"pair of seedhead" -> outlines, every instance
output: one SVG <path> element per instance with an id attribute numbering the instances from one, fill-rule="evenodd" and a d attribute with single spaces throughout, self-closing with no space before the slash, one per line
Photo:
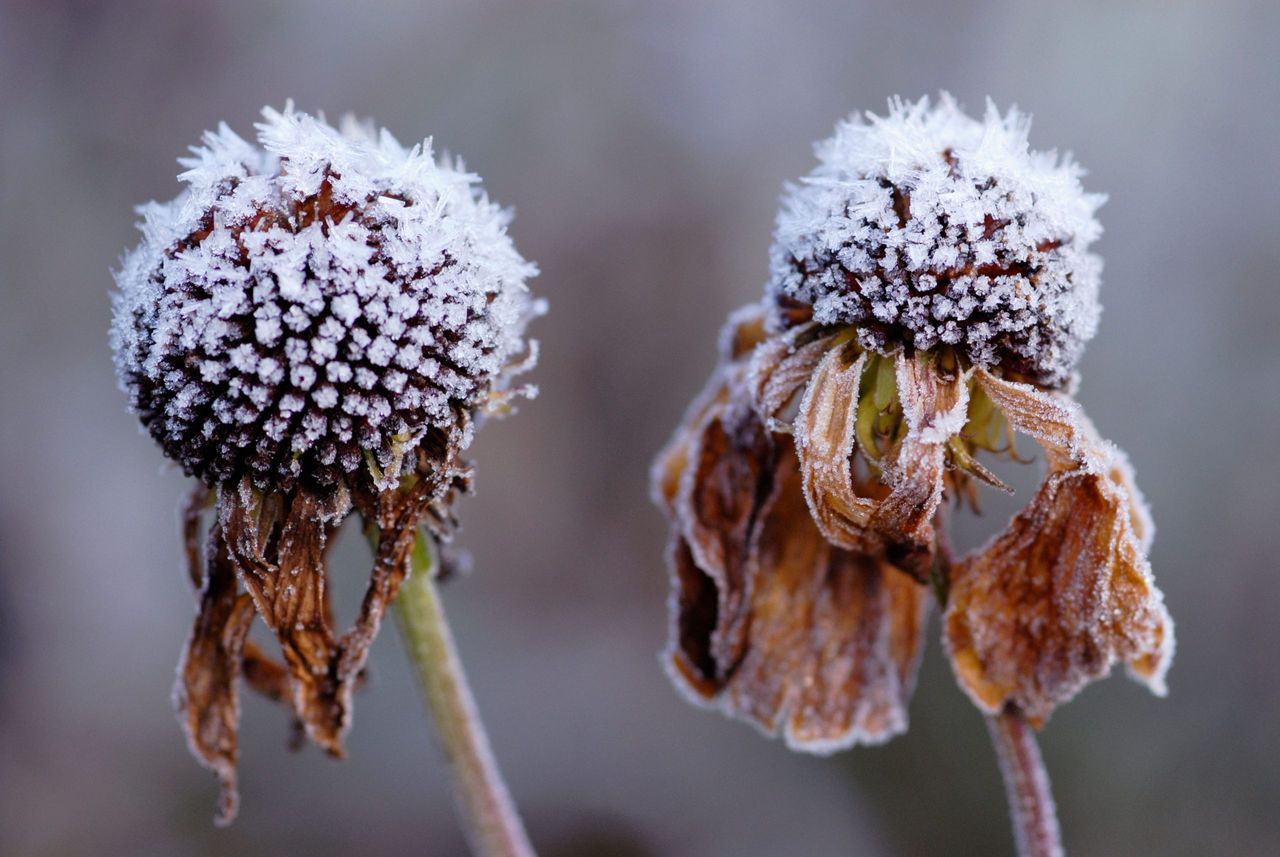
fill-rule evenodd
<path id="1" fill-rule="evenodd" d="M 1152 527 L 1124 456 L 1100 437 L 1072 399 L 1075 364 L 1097 324 L 1100 260 L 1090 252 L 1102 197 L 1084 193 L 1072 161 L 1028 150 L 1026 118 L 1013 111 L 972 120 L 946 95 L 937 104 L 892 102 L 887 116 L 854 117 L 818 148 L 819 166 L 784 194 L 763 298 L 732 316 L 721 338 L 719 366 L 654 466 L 653 495 L 670 519 L 671 623 L 667 661 L 674 681 L 691 696 L 814 752 L 886 739 L 903 730 L 931 599 L 943 609 L 946 647 L 960 684 L 984 712 L 1017 711 L 1034 723 L 1118 661 L 1160 694 L 1173 648 L 1172 625 L 1145 560 Z M 176 699 L 192 750 L 224 783 L 223 818 L 234 815 L 240 680 L 289 707 L 303 734 L 338 756 L 370 640 L 410 569 L 415 544 L 449 538 L 451 497 L 469 488 L 470 468 L 462 457 L 478 421 L 536 390 L 513 382 L 537 357 L 524 329 L 545 307 L 525 289 L 536 268 L 519 255 L 506 232 L 508 218 L 463 167 L 352 121 L 336 128 L 291 108 L 265 111 L 255 146 L 223 126 L 183 161 L 186 191 L 173 202 L 143 207 L 143 242 L 120 265 L 112 338 L 120 379 L 146 429 L 200 484 L 186 516 L 189 560 L 201 607 L 180 668 Z M 1045 448 L 1049 474 L 1027 507 L 988 546 L 960 558 L 948 548 L 943 500 L 975 501 L 979 482 L 1004 488 L 980 458 L 1012 453 L 1015 432 Z M 326 545 L 353 511 L 376 546 L 375 568 L 356 624 L 339 636 L 327 601 Z M 246 636 L 256 613 L 277 636 L 283 660 L 268 655 Z"/>

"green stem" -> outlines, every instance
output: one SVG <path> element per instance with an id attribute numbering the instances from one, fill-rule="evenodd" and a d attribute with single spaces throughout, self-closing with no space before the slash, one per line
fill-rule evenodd
<path id="1" fill-rule="evenodd" d="M 534 852 L 494 758 L 459 658 L 433 575 L 435 564 L 427 536 L 420 534 L 414 553 L 413 571 L 394 602 L 395 614 L 404 644 L 453 773 L 458 807 L 470 847 L 477 857 L 534 857 Z"/>
<path id="2" fill-rule="evenodd" d="M 1019 857 L 1061 857 L 1064 853 L 1048 776 L 1031 727 L 1017 711 L 1009 709 L 999 715 L 986 718 L 1004 780 Z"/>

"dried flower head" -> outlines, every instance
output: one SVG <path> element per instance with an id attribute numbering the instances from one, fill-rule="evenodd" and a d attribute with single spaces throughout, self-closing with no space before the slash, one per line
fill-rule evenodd
<path id="1" fill-rule="evenodd" d="M 951 345 L 975 366 L 994 367 L 1045 385 L 1062 385 L 1097 327 L 1100 259 L 1087 249 L 1102 231 L 1093 214 L 1105 197 L 1080 190 L 1080 167 L 1056 155 L 1028 149 L 1029 119 L 1013 110 L 1002 116 L 990 102 L 984 122 L 971 119 L 945 93 L 939 104 L 892 102 L 889 116 L 854 116 L 816 148 L 820 165 L 787 193 L 777 222 L 768 293 L 783 317 L 802 309 L 820 324 L 853 325 L 864 348 L 883 353 L 903 345 L 922 350 Z"/>
<path id="2" fill-rule="evenodd" d="M 720 366 L 654 466 L 654 496 L 671 521 L 672 621 L 667 663 L 678 686 L 695 698 L 814 752 L 881 741 L 906 728 L 906 708 L 921 648 L 929 584 L 944 605 L 947 645 L 959 683 L 984 712 L 1013 708 L 1035 724 L 1118 661 L 1159 694 L 1173 650 L 1173 627 L 1145 559 L 1153 529 L 1123 453 L 1102 439 L 1063 388 L 1096 321 L 1099 261 L 1085 250 L 1100 229 L 1092 215 L 1102 198 L 1080 190 L 1077 167 L 1027 149 L 1027 120 L 989 108 L 984 122 L 968 119 L 945 94 L 939 104 L 891 102 L 889 116 L 850 120 L 818 149 L 821 166 L 789 194 L 779 219 L 765 300 L 734 315 L 722 338 Z M 940 513 L 945 499 L 977 505 L 976 482 L 1008 490 L 978 459 L 1014 455 L 1014 432 L 1028 435 L 1045 449 L 1050 473 L 1031 502 L 992 543 L 966 557 L 952 558 Z"/>
<path id="3" fill-rule="evenodd" d="M 350 697 L 383 612 L 402 580 L 419 525 L 447 536 L 451 495 L 469 485 L 470 469 L 460 458 L 479 415 L 506 410 L 513 396 L 535 391 L 510 387 L 510 377 L 533 364 L 533 349 L 519 362 L 526 322 L 542 310 L 524 284 L 537 270 L 520 256 L 505 231 L 510 215 L 489 201 L 460 163 L 437 162 L 428 142 L 406 149 L 387 132 L 346 119 L 339 130 L 288 105 L 283 112 L 265 109 L 256 147 L 223 125 L 181 162 L 186 191 L 172 202 L 141 207 L 143 242 L 124 257 L 117 278 L 112 343 L 120 380 L 138 417 L 165 452 L 204 484 L 186 515 L 188 554 L 202 606 L 181 667 L 175 698 L 195 755 L 219 774 L 225 790 L 219 818 L 227 822 L 234 814 L 238 678 L 291 707 L 308 737 L 336 756 L 350 721 Z M 353 506 L 380 537 L 375 571 L 355 626 L 341 637 L 335 635 L 326 590 L 325 547 Z M 255 608 L 280 640 L 285 664 L 274 663 L 246 638 Z M 217 505 L 206 549 L 198 548 L 201 507 Z"/>

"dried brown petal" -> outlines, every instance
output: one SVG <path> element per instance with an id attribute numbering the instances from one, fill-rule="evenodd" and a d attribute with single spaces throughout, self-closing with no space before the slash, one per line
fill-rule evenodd
<path id="1" fill-rule="evenodd" d="M 806 390 L 795 425 L 795 445 L 803 473 L 803 490 L 814 520 L 823 536 L 835 546 L 858 550 L 867 548 L 868 528 L 877 504 L 870 498 L 858 496 L 855 492 L 850 460 L 855 446 L 856 408 L 862 371 L 867 356 L 851 345 L 830 349 L 819 363 Z"/>
<path id="2" fill-rule="evenodd" d="M 993 714 L 1012 702 L 1033 722 L 1040 723 L 1088 682 L 1107 674 L 1115 661 L 1122 661 L 1158 695 L 1164 692 L 1163 676 L 1173 653 L 1173 626 L 1131 523 L 1132 498 L 1107 474 L 1078 470 L 1052 472 L 1031 503 L 991 545 L 954 567 L 946 616 L 946 641 L 959 682 L 979 707 Z"/>
<path id="3" fill-rule="evenodd" d="M 419 534 L 419 528 L 433 503 L 438 499 L 440 480 L 423 475 L 410 488 L 385 491 L 380 494 L 378 515 L 379 537 L 373 570 L 356 621 L 339 642 L 333 668 L 337 686 L 335 695 L 343 712 L 351 710 L 351 696 L 368 656 L 369 649 L 377 635 L 383 615 L 396 596 L 409 571 L 410 557 Z"/>
<path id="4" fill-rule="evenodd" d="M 187 568 L 192 585 L 196 591 L 200 592 L 204 585 L 204 573 L 202 559 L 202 552 L 205 548 L 200 531 L 201 517 L 209 502 L 212 492 L 202 483 L 198 483 L 180 506 L 179 513 L 183 546 Z"/>
<path id="5" fill-rule="evenodd" d="M 695 702 L 704 703 L 716 695 L 721 677 L 721 671 L 711 651 L 714 639 L 720 636 L 719 617 L 720 595 L 715 581 L 698 567 L 687 542 L 677 533 L 668 549 L 668 560 L 671 571 L 671 595 L 669 600 L 670 638 L 666 654 L 668 668 L 675 684 L 687 692 Z"/>
<path id="6" fill-rule="evenodd" d="M 1062 469 L 1080 465 L 1088 465 L 1107 457 L 1107 447 L 1092 430 L 1077 403 L 1063 393 L 1045 390 L 1029 384 L 1007 380 L 982 369 L 976 369 L 975 374 L 977 382 L 1013 428 L 1031 437 L 1045 449 L 1052 469 Z"/>
<path id="7" fill-rule="evenodd" d="M 776 492 L 768 499 L 762 531 L 746 565 L 749 577 L 740 583 L 719 580 L 696 563 L 695 554 L 681 538 L 673 546 L 672 640 L 668 653 L 673 677 L 692 699 L 753 723 L 770 734 L 783 733 L 792 747 L 822 753 L 856 743 L 880 743 L 906 727 L 905 707 L 913 682 L 921 644 L 925 606 L 924 589 L 889 565 L 831 546 L 816 528 L 803 498 L 797 459 L 784 447 L 778 466 Z M 740 650 L 730 651 L 713 643 L 729 623 L 719 606 L 737 600 L 747 603 Z M 727 585 L 744 589 L 727 597 L 720 589 Z"/>
<path id="8" fill-rule="evenodd" d="M 341 742 L 349 714 L 332 668 L 336 653 L 325 579 L 323 505 L 307 491 L 299 491 L 291 501 L 286 515 L 271 495 L 259 501 L 246 478 L 237 489 L 223 491 L 220 519 L 241 584 L 248 591 L 259 613 L 279 641 L 291 679 L 293 708 L 305 726 L 308 737 L 337 758 L 343 755 Z M 277 560 L 273 562 L 264 555 L 264 549 L 276 527 L 280 530 L 274 548 Z"/>
<path id="9" fill-rule="evenodd" d="M 691 447 L 696 443 L 711 410 L 724 404 L 727 396 L 727 389 L 720 370 L 716 372 L 708 385 L 693 402 L 673 436 L 655 459 L 650 475 L 651 495 L 654 503 L 662 508 L 671 516 L 675 514 L 675 502 L 681 476 L 687 468 Z"/>
<path id="10" fill-rule="evenodd" d="M 787 727 L 788 744 L 812 751 L 833 750 L 856 743 L 876 744 L 907 730 L 907 706 L 922 648 L 926 611 L 926 589 L 889 563 L 833 548 L 825 580 L 814 603 L 811 634 L 812 648 L 804 673 L 809 678 L 799 685 Z"/>
<path id="11" fill-rule="evenodd" d="M 269 700 L 290 706 L 291 702 L 288 672 L 285 667 L 265 653 L 254 641 L 248 640 L 243 649 L 243 675 L 248 685 L 257 693 Z"/>
<path id="12" fill-rule="evenodd" d="M 238 727 L 240 712 L 238 685 L 244 646 L 254 611 L 249 595 L 237 595 L 236 573 L 228 555 L 220 528 L 216 523 L 210 531 L 198 613 L 179 665 L 177 682 L 174 689 L 174 704 L 185 733 L 191 753 L 218 776 L 221 792 L 215 823 L 222 825 L 230 824 L 237 812 L 236 768 L 238 757 Z M 199 555 L 194 558 L 193 574 L 200 577 Z"/>
<path id="13" fill-rule="evenodd" d="M 958 371 L 947 375 L 938 370 L 933 359 L 923 354 L 907 355 L 901 353 L 895 358 L 897 387 L 908 429 L 895 466 L 892 490 L 875 511 L 871 525 L 893 545 L 906 545 L 913 560 L 913 572 L 920 576 L 927 571 L 934 541 L 933 518 L 942 499 L 947 442 L 963 429 L 967 417 L 968 399 L 967 374 Z"/>
<path id="14" fill-rule="evenodd" d="M 650 473 L 651 498 L 671 516 L 676 515 L 675 502 L 680 478 L 687 466 L 691 446 L 696 443 L 703 430 L 711 410 L 727 401 L 730 388 L 740 388 L 745 370 L 745 358 L 764 341 L 764 320 L 761 308 L 754 304 L 742 308 L 732 315 L 720 335 L 720 363 L 703 389 L 690 405 L 672 437 L 656 458 Z"/>
<path id="15" fill-rule="evenodd" d="M 722 662 L 736 661 L 741 648 L 745 600 L 749 597 L 750 565 L 759 530 L 760 516 L 773 494 L 777 447 L 754 412 L 743 401 L 728 403 L 711 412 L 692 451 L 688 468 L 681 480 L 677 519 L 683 536 L 696 566 L 714 582 L 718 598 L 718 624 L 710 642 L 713 655 Z"/>
<path id="16" fill-rule="evenodd" d="M 785 334 L 768 339 L 753 351 L 747 374 L 747 380 L 753 405 L 772 430 L 783 431 L 785 426 L 778 424 L 779 416 L 806 386 L 822 358 L 833 345 L 833 336 L 815 336 L 815 326 L 810 324 L 788 330 Z M 791 430 L 788 423 L 784 430 Z"/>
<path id="17" fill-rule="evenodd" d="M 766 316 L 764 308 L 759 303 L 752 303 L 739 308 L 730 315 L 720 333 L 719 340 L 720 359 L 722 364 L 734 363 L 742 360 L 766 338 Z"/>

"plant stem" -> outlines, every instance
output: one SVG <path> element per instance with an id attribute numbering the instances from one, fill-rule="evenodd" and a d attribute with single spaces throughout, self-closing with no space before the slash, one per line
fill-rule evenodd
<path id="1" fill-rule="evenodd" d="M 1061 857 L 1064 853 L 1048 776 L 1031 727 L 1019 713 L 1010 707 L 999 715 L 986 718 L 1004 780 L 1019 857 Z"/>
<path id="2" fill-rule="evenodd" d="M 536 857 L 495 760 L 460 661 L 433 576 L 435 563 L 426 534 L 419 534 L 412 571 L 394 603 L 398 625 L 407 652 L 423 692 L 423 696 L 452 769 L 459 812 L 472 852 L 479 857 Z"/>

